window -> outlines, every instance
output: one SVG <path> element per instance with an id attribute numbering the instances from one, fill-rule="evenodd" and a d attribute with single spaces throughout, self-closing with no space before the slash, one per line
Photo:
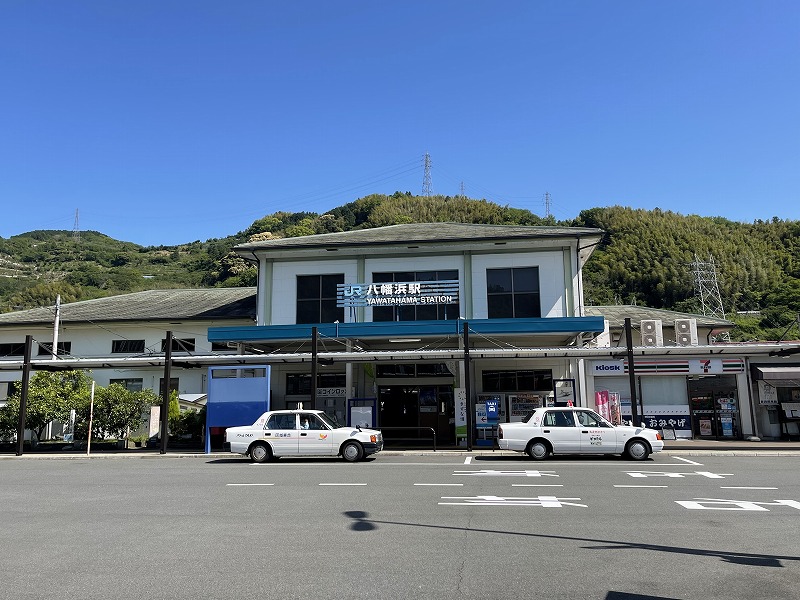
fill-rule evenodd
<path id="1" fill-rule="evenodd" d="M 482 380 L 483 392 L 547 391 L 553 389 L 552 370 L 523 370 L 519 371 L 509 370 L 482 371 Z"/>
<path id="2" fill-rule="evenodd" d="M 124 379 L 110 379 L 109 384 L 117 384 L 123 386 L 127 391 L 135 392 L 142 391 L 143 387 L 143 378 L 128 378 Z"/>
<path id="3" fill-rule="evenodd" d="M 537 318 L 541 316 L 538 267 L 487 269 L 487 290 L 488 318 Z"/>
<path id="4" fill-rule="evenodd" d="M 171 393 L 173 391 L 178 392 L 179 388 L 179 378 L 170 378 L 170 383 L 169 387 Z M 159 397 L 163 397 L 164 389 L 164 378 L 159 378 Z"/>
<path id="5" fill-rule="evenodd" d="M 5 356 L 25 356 L 25 342 L 22 343 L 0 343 L 0 357 Z"/>
<path id="6" fill-rule="evenodd" d="M 297 429 L 295 414 L 291 413 L 289 414 L 275 414 L 271 415 L 266 424 L 265 428 L 268 429 L 291 430 Z"/>
<path id="7" fill-rule="evenodd" d="M 172 338 L 171 351 L 174 352 L 193 352 L 195 349 L 195 338 L 186 338 L 184 339 Z M 162 339 L 161 344 L 161 352 L 166 352 L 166 339 Z"/>
<path id="8" fill-rule="evenodd" d="M 460 313 L 460 306 L 457 302 L 452 304 L 407 305 L 380 307 L 373 307 L 373 321 L 407 321 L 430 320 L 454 320 L 458 318 Z M 372 279 L 374 283 L 447 281 L 458 280 L 458 270 L 443 270 L 441 271 L 400 272 L 381 272 L 373 273 Z"/>
<path id="9" fill-rule="evenodd" d="M 420 364 L 397 362 L 399 363 L 386 363 L 377 365 L 376 373 L 378 377 L 384 378 L 395 377 L 453 377 L 453 375 L 447 367 L 446 363 L 418 363 Z"/>
<path id="10" fill-rule="evenodd" d="M 542 427 L 574 427 L 575 425 L 573 415 L 571 411 L 548 411 L 545 415 L 542 423 Z"/>
<path id="11" fill-rule="evenodd" d="M 217 352 L 234 351 L 235 347 L 229 346 L 227 342 L 212 342 L 211 347 L 212 352 Z"/>
<path id="12" fill-rule="evenodd" d="M 328 428 L 315 414 L 311 413 L 311 414 L 300 414 L 301 422 L 301 427 L 306 429 L 313 430 L 327 430 Z M 302 425 L 304 418 L 308 425 L 307 427 L 302 427 Z"/>
<path id="13" fill-rule="evenodd" d="M 305 374 L 289 373 L 286 377 L 286 395 L 311 395 L 311 374 Z M 346 374 L 318 374 L 318 388 L 327 388 L 346 387 Z"/>
<path id="14" fill-rule="evenodd" d="M 336 307 L 337 301 L 337 284 L 344 284 L 344 274 L 333 274 L 329 275 L 297 275 L 297 299 L 296 324 L 319 323 L 331 323 L 337 320 L 343 323 L 344 319 L 344 307 Z"/>
<path id="15" fill-rule="evenodd" d="M 211 371 L 212 379 L 244 378 L 262 378 L 266 377 L 266 370 L 263 368 L 240 368 L 222 369 L 216 368 Z"/>
<path id="16" fill-rule="evenodd" d="M 600 416 L 593 412 L 582 410 L 584 411 L 577 411 L 576 413 L 579 424 L 584 427 L 589 427 L 598 428 L 607 427 L 606 423 L 600 418 Z"/>
<path id="17" fill-rule="evenodd" d="M 144 353 L 145 347 L 145 340 L 112 340 L 112 353 Z"/>
<path id="18" fill-rule="evenodd" d="M 57 342 L 57 355 L 69 355 L 71 352 L 71 342 Z M 52 343 L 39 343 L 38 354 L 39 356 L 46 355 L 52 355 Z"/>

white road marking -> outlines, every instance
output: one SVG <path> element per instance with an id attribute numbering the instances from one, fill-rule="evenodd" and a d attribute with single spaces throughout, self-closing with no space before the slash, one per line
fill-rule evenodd
<path id="1" fill-rule="evenodd" d="M 777 490 L 777 487 L 758 487 L 736 486 L 720 486 L 721 489 L 732 489 L 755 490 Z"/>
<path id="2" fill-rule="evenodd" d="M 485 469 L 478 471 L 456 471 L 452 474 L 455 476 L 511 476 L 534 477 L 559 477 L 554 471 L 524 470 L 525 471 L 507 471 L 491 469 Z"/>
<path id="3" fill-rule="evenodd" d="M 275 484 L 271 483 L 228 483 L 227 486 L 240 486 L 244 487 L 249 486 L 272 486 Z"/>
<path id="4" fill-rule="evenodd" d="M 472 460 L 473 457 L 470 456 L 465 458 L 464 464 L 467 465 L 471 464 Z"/>
<path id="5" fill-rule="evenodd" d="M 414 483 L 414 486 L 453 486 L 457 487 L 459 486 L 463 486 L 463 484 L 461 483 Z"/>
<path id="6" fill-rule="evenodd" d="M 441 500 L 459 500 L 459 502 L 439 502 L 438 505 L 487 506 L 538 506 L 546 508 L 558 508 L 566 506 L 587 507 L 587 505 L 566 501 L 579 500 L 581 498 L 558 498 L 554 496 L 539 496 L 535 498 L 513 497 L 503 497 L 491 495 L 486 496 L 466 497 L 442 497 Z"/>
<path id="7" fill-rule="evenodd" d="M 563 487 L 563 484 L 512 484 L 512 487 Z"/>
<path id="8" fill-rule="evenodd" d="M 615 485 L 612 487 L 619 488 L 666 488 L 669 486 L 663 485 Z"/>
<path id="9" fill-rule="evenodd" d="M 319 486 L 365 486 L 368 484 L 366 483 L 320 483 Z"/>
<path id="10" fill-rule="evenodd" d="M 685 462 L 693 465 L 702 466 L 702 463 L 700 463 L 693 461 L 692 460 L 680 457 L 672 457 L 678 460 L 685 461 Z"/>

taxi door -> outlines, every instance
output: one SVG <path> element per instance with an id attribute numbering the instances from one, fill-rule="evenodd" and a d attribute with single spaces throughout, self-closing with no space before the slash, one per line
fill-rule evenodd
<path id="1" fill-rule="evenodd" d="M 575 412 L 579 431 L 580 431 L 581 453 L 609 454 L 621 452 L 622 449 L 617 448 L 617 431 L 607 423 L 599 418 L 593 411 L 583 410 L 576 410 Z"/>
<path id="2" fill-rule="evenodd" d="M 270 443 L 275 456 L 290 456 L 298 454 L 299 434 L 299 430 L 297 424 L 297 418 L 295 413 L 275 413 L 270 416 L 265 426 L 264 435 L 264 439 Z"/>
<path id="3" fill-rule="evenodd" d="M 333 438 L 331 430 L 313 413 L 304 414 L 300 413 L 299 448 L 299 455 L 332 455 L 336 453 L 333 447 Z"/>
<path id="4" fill-rule="evenodd" d="M 545 413 L 542 422 L 542 433 L 552 444 L 554 453 L 574 453 L 580 451 L 580 431 L 576 426 L 572 411 L 556 410 L 550 410 Z"/>

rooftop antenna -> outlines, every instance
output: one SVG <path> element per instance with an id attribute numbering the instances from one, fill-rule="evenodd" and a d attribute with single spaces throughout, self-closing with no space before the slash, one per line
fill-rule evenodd
<path id="1" fill-rule="evenodd" d="M 424 156 L 424 172 L 422 192 L 422 196 L 429 197 L 432 195 L 431 168 L 431 160 L 430 155 L 427 151 Z"/>

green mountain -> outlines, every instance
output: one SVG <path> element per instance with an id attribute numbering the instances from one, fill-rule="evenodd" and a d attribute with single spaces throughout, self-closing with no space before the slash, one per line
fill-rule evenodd
<path id="1" fill-rule="evenodd" d="M 733 339 L 777 339 L 786 334 L 800 311 L 800 222 L 776 219 L 746 224 L 715 217 L 686 216 L 659 209 L 648 211 L 619 207 L 593 208 L 582 212 L 576 220 L 556 222 L 553 218 L 542 218 L 526 210 L 463 197 L 420 197 L 398 192 L 392 195 L 370 195 L 322 214 L 277 212 L 259 219 L 246 230 L 224 238 L 170 246 L 146 247 L 116 240 L 97 232 L 81 232 L 79 238 L 67 231 L 35 231 L 0 240 L 0 312 L 53 304 L 57 294 L 66 302 L 155 288 L 201 287 L 255 285 L 255 269 L 230 251 L 234 245 L 248 240 L 299 236 L 413 222 L 459 222 L 527 225 L 572 225 L 602 228 L 607 234 L 585 269 L 586 297 L 588 304 L 635 304 L 700 313 L 694 287 L 693 261 L 714 261 L 726 315 L 738 324 Z M 788 335 L 797 338 L 797 330 Z"/>

